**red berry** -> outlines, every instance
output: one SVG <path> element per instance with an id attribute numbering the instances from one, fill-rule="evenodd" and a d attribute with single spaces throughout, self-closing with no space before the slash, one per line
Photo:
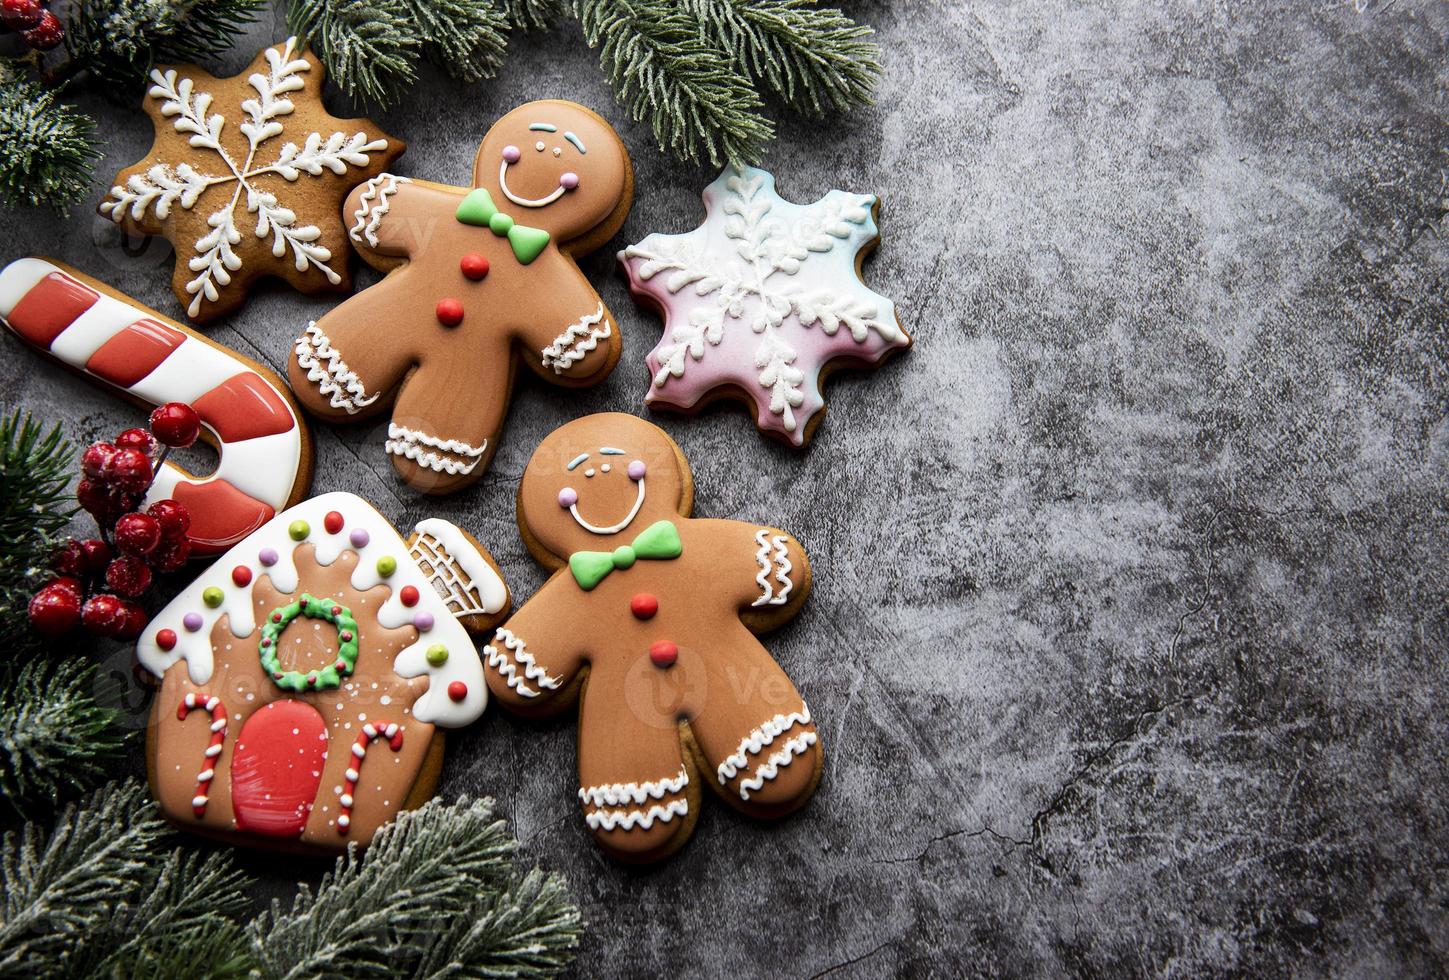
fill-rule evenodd
<path id="1" fill-rule="evenodd" d="M 147 454 L 135 449 L 117 449 L 106 470 L 105 476 L 114 486 L 122 491 L 140 493 L 145 491 L 151 482 L 153 474 L 151 460 Z"/>
<path id="2" fill-rule="evenodd" d="M 129 555 L 124 555 L 111 562 L 106 571 L 105 580 L 107 587 L 120 595 L 135 597 L 144 593 L 151 583 L 152 573 L 148 565 L 140 558 Z"/>
<path id="3" fill-rule="evenodd" d="M 103 593 L 93 596 L 87 600 L 81 610 L 81 621 L 87 630 L 94 634 L 105 636 L 116 636 L 124 625 L 124 610 L 122 600 L 113 595 Z"/>
<path id="4" fill-rule="evenodd" d="M 108 513 L 111 506 L 111 502 L 108 489 L 100 480 L 82 479 L 78 484 L 76 492 L 77 500 L 86 511 L 99 520 Z"/>
<path id="5" fill-rule="evenodd" d="M 115 440 L 115 446 L 119 448 L 130 448 L 139 450 L 149 455 L 156 449 L 156 443 L 154 437 L 146 430 L 139 428 L 131 428 L 121 433 Z"/>
<path id="6" fill-rule="evenodd" d="M 486 277 L 490 269 L 490 265 L 486 257 L 475 253 L 469 253 L 464 255 L 460 261 L 460 268 L 464 276 L 470 280 L 477 281 Z"/>
<path id="7" fill-rule="evenodd" d="M 64 27 L 56 16 L 49 11 L 44 11 L 36 25 L 32 29 L 21 31 L 21 37 L 29 47 L 39 51 L 48 51 L 63 43 L 65 35 Z"/>
<path id="8" fill-rule="evenodd" d="M 100 574 L 113 558 L 113 552 L 109 545 L 103 540 L 93 538 L 84 540 L 79 543 L 85 557 L 85 567 L 87 574 L 94 575 Z"/>
<path id="9" fill-rule="evenodd" d="M 445 298 L 438 301 L 435 311 L 436 317 L 440 323 L 446 326 L 456 326 L 464 320 L 464 309 L 461 302 L 453 298 Z"/>
<path id="10" fill-rule="evenodd" d="M 174 539 L 165 538 L 155 551 L 148 556 L 149 562 L 157 572 L 166 573 L 175 572 L 185 565 L 190 556 L 190 541 L 183 537 Z"/>
<path id="11" fill-rule="evenodd" d="M 200 417 L 190 405 L 178 402 L 169 402 L 155 409 L 150 417 L 151 431 L 160 442 L 171 448 L 185 448 L 195 442 L 200 432 Z"/>
<path id="12" fill-rule="evenodd" d="M 173 540 L 184 537 L 190 526 L 189 512 L 185 505 L 173 499 L 164 499 L 155 502 L 147 508 L 146 513 L 159 522 L 163 539 Z"/>
<path id="13" fill-rule="evenodd" d="M 29 622 L 37 631 L 47 636 L 59 636 L 70 631 L 79 623 L 81 615 L 80 589 L 77 584 L 68 584 L 67 580 L 57 580 L 41 589 L 30 601 L 28 609 Z"/>
<path id="14" fill-rule="evenodd" d="M 84 452 L 81 459 L 81 467 L 86 476 L 93 478 L 101 478 L 108 468 L 111 460 L 117 450 L 116 446 L 110 443 L 98 442 L 89 446 Z"/>
<path id="15" fill-rule="evenodd" d="M 41 0 L 3 0 L 0 4 L 0 18 L 12 30 L 25 31 L 35 27 L 39 24 L 45 12 Z"/>
<path id="16" fill-rule="evenodd" d="M 117 639 L 130 640 L 137 638 L 145 628 L 148 618 L 143 608 L 138 604 L 132 601 L 122 600 L 120 604 L 121 623 L 115 635 Z"/>
<path id="17" fill-rule="evenodd" d="M 162 528 L 156 517 L 140 513 L 128 513 L 119 518 L 114 527 L 114 535 L 117 547 L 124 553 L 139 556 L 143 556 L 153 552 L 162 540 Z"/>
<path id="18" fill-rule="evenodd" d="M 83 577 L 88 571 L 86 555 L 80 543 L 71 538 L 58 548 L 52 559 L 52 567 L 59 573 L 63 575 L 78 578 Z"/>

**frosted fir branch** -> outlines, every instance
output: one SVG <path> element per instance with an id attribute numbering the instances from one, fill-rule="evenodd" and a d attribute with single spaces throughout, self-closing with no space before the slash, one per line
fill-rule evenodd
<path id="1" fill-rule="evenodd" d="M 72 106 L 59 102 L 55 93 L 19 76 L 15 69 L 0 66 L 0 202 L 9 207 L 47 205 L 60 212 L 83 199 L 90 189 L 93 163 L 102 156 L 95 148 L 95 121 Z"/>
<path id="2" fill-rule="evenodd" d="M 545 30 L 553 26 L 565 13 L 566 3 L 562 0 L 501 0 L 501 5 L 504 15 L 513 27 L 525 30 Z"/>
<path id="3" fill-rule="evenodd" d="M 58 424 L 48 427 L 16 409 L 0 422 L 0 553 L 6 557 L 0 564 L 0 644 L 13 664 L 43 651 L 25 616 L 29 598 L 49 574 L 49 558 L 77 508 L 68 488 L 73 474 L 75 453 Z"/>
<path id="4" fill-rule="evenodd" d="M 230 49 L 236 39 L 266 6 L 268 0 L 74 0 L 65 10 L 66 48 L 75 67 L 96 79 L 121 98 L 130 99 L 155 65 L 203 62 Z"/>
<path id="5" fill-rule="evenodd" d="M 488 0 L 408 0 L 413 19 L 424 42 L 424 54 L 454 78 L 466 82 L 474 82 L 493 77 L 505 58 L 509 21 L 504 11 Z"/>
<path id="6" fill-rule="evenodd" d="M 289 0 L 286 19 L 290 30 L 305 40 L 325 64 L 330 80 L 350 96 L 365 102 L 385 107 L 396 103 L 403 91 L 417 80 L 417 65 L 423 53 L 424 40 L 413 17 L 412 9 L 406 0 Z"/>
<path id="7" fill-rule="evenodd" d="M 576 0 L 575 8 L 589 46 L 600 50 L 600 61 L 621 103 L 634 121 L 649 123 L 660 146 L 689 162 L 749 162 L 758 158 L 765 142 L 773 137 L 773 126 L 760 115 L 761 102 L 757 93 L 734 71 L 728 57 L 705 41 L 696 20 L 675 7 L 637 0 Z"/>

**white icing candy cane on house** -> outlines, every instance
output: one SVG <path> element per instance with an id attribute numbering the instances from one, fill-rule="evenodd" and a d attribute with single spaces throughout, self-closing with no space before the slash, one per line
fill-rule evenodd
<path id="1" fill-rule="evenodd" d="M 600 302 L 595 314 L 585 316 L 570 326 L 549 345 L 541 350 L 541 361 L 543 366 L 551 368 L 555 374 L 561 374 L 597 348 L 600 340 L 608 339 L 611 335 L 611 324 L 604 317 L 604 306 Z M 595 326 L 602 321 L 602 327 Z"/>
<path id="2" fill-rule="evenodd" d="M 199 708 L 208 713 L 211 719 L 210 729 L 211 735 L 197 779 L 197 790 L 192 802 L 194 815 L 198 818 L 203 817 L 208 803 L 210 786 L 214 777 L 217 760 L 223 751 L 228 725 L 226 710 L 220 699 L 202 692 L 186 693 L 178 707 L 177 719 L 183 722 L 191 711 Z"/>
<path id="3" fill-rule="evenodd" d="M 763 605 L 782 605 L 787 602 L 793 583 L 789 576 L 793 566 L 788 557 L 786 538 L 781 535 L 770 536 L 766 529 L 760 529 L 754 537 L 759 547 L 755 556 L 761 570 L 754 577 L 763 594 L 751 604 L 756 607 Z M 773 568 L 775 573 L 774 578 L 782 587 L 776 594 L 768 577 Z M 770 549 L 773 543 L 773 557 Z"/>
<path id="4" fill-rule="evenodd" d="M 314 546 L 314 559 L 325 567 L 349 550 L 358 557 L 349 582 L 361 592 L 385 583 L 392 592 L 377 610 L 377 621 L 386 629 L 412 626 L 417 638 L 397 654 L 391 668 L 403 678 L 428 676 L 428 687 L 412 707 L 415 719 L 445 727 L 460 727 L 475 721 L 485 708 L 488 696 L 476 645 L 393 526 L 367 502 L 348 492 L 335 492 L 315 497 L 283 512 L 220 558 L 189 587 L 157 614 L 138 641 L 136 654 L 142 666 L 159 678 L 178 660 L 185 660 L 192 684 L 208 684 L 215 668 L 210 632 L 224 615 L 236 638 L 250 637 L 256 630 L 253 583 L 264 574 L 280 592 L 294 594 L 300 585 L 293 552 L 304 544 Z M 498 588 L 491 578 L 479 588 L 488 614 L 500 611 L 507 602 L 507 590 Z M 443 646 L 445 656 L 429 658 L 430 647 Z"/>
<path id="5" fill-rule="evenodd" d="M 616 830 L 649 829 L 656 820 L 667 823 L 677 816 L 688 814 L 688 799 L 671 800 L 667 805 L 654 804 L 643 810 L 642 805 L 652 800 L 661 800 L 667 795 L 683 793 L 689 781 L 686 770 L 682 766 L 676 777 L 641 783 L 604 784 L 580 789 L 578 793 L 581 804 L 601 808 L 586 814 L 586 822 L 591 829 Z M 624 809 L 625 805 L 634 803 L 636 808 Z"/>
<path id="6" fill-rule="evenodd" d="M 173 401 L 192 404 L 216 441 L 220 463 L 212 476 L 198 479 L 170 462 L 161 468 L 145 502 L 171 497 L 188 506 L 192 520 L 188 536 L 196 554 L 217 554 L 260 527 L 307 486 L 310 474 L 302 468 L 307 432 L 280 379 L 263 374 L 228 351 L 204 342 L 193 332 L 144 307 L 105 294 L 99 283 L 40 258 L 23 258 L 0 270 L 0 315 L 15 335 L 101 384 L 152 406 Z"/>
<path id="7" fill-rule="evenodd" d="M 373 740 L 379 737 L 385 738 L 393 752 L 401 751 L 404 741 L 403 731 L 396 723 L 378 721 L 364 724 L 351 749 L 354 761 L 344 773 L 345 781 L 339 798 L 340 810 L 336 823 L 339 835 L 347 834 L 351 821 L 351 811 L 354 804 L 357 784 L 368 747 Z"/>
<path id="8" fill-rule="evenodd" d="M 349 236 L 360 245 L 364 241 L 375 249 L 379 243 L 377 232 L 383 219 L 390 210 L 390 198 L 397 193 L 400 185 L 412 182 L 407 178 L 384 173 L 366 182 L 364 192 L 359 198 L 359 208 L 354 212 L 355 224 L 349 231 Z"/>

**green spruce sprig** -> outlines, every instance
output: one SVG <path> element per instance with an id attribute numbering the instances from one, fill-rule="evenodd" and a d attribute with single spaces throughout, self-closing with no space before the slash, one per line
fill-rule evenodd
<path id="1" fill-rule="evenodd" d="M 425 40 L 417 30 L 406 0 L 292 0 L 287 13 L 288 29 L 305 40 L 324 62 L 330 79 L 349 95 L 360 100 L 384 106 L 394 101 L 399 91 L 410 86 L 417 78 L 416 70 Z"/>
<path id="2" fill-rule="evenodd" d="M 7 207 L 50 205 L 60 209 L 83 198 L 89 192 L 93 163 L 101 156 L 94 148 L 95 121 L 69 104 L 59 102 L 57 93 L 24 76 L 8 65 L 0 64 L 0 201 Z"/>
<path id="3" fill-rule="evenodd" d="M 565 13 L 565 0 L 502 0 L 503 12 L 512 25 L 523 30 L 545 30 L 553 26 Z"/>
<path id="4" fill-rule="evenodd" d="M 60 535 L 77 509 L 67 490 L 75 462 L 72 447 L 63 437 L 59 424 L 47 430 L 38 422 L 17 410 L 0 422 L 0 553 L 6 557 L 0 564 L 0 644 L 11 651 L 30 637 L 25 611 L 31 595 L 47 576 L 49 560 Z"/>
<path id="5" fill-rule="evenodd" d="M 84 72 L 106 84 L 106 90 L 129 103 L 137 96 L 154 64 L 195 62 L 229 48 L 237 35 L 256 19 L 268 0 L 78 0 L 65 10 L 66 48 L 72 61 L 71 70 Z"/>
<path id="6" fill-rule="evenodd" d="M 314 891 L 304 885 L 289 910 L 280 903 L 244 927 L 250 878 L 236 868 L 228 851 L 200 854 L 192 846 L 178 847 L 143 784 L 131 781 L 102 788 L 84 803 L 64 810 L 48 833 L 34 822 L 6 836 L 0 849 L 0 885 L 4 890 L 0 927 L 0 976 L 50 977 L 77 976 L 171 977 L 185 975 L 307 978 L 320 976 L 551 977 L 573 960 L 581 922 L 559 876 L 533 870 L 520 875 L 513 862 L 517 845 L 485 800 L 430 803 L 380 830 L 364 856 L 351 849 Z"/>

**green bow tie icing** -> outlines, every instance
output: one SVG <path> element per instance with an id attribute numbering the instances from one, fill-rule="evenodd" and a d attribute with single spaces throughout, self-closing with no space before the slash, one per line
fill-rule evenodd
<path id="1" fill-rule="evenodd" d="M 518 261 L 526 266 L 541 254 L 550 240 L 550 234 L 545 230 L 517 224 L 513 218 L 497 209 L 487 189 L 479 188 L 470 192 L 460 204 L 455 214 L 456 220 L 466 224 L 489 228 L 496 236 L 507 238 Z"/>
<path id="2" fill-rule="evenodd" d="M 638 560 L 668 560 L 676 558 L 682 553 L 682 545 L 676 526 L 668 520 L 660 520 L 642 531 L 631 544 L 621 546 L 610 552 L 580 551 L 570 556 L 569 567 L 580 587 L 586 591 L 591 590 L 615 569 L 628 569 Z"/>

